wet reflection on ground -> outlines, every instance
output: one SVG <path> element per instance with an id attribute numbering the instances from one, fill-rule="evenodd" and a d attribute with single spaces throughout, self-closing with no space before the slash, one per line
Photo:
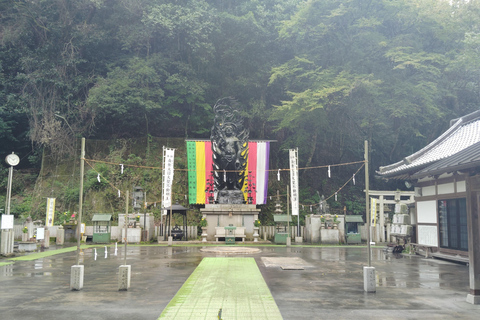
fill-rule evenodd
<path id="1" fill-rule="evenodd" d="M 367 247 L 259 247 L 259 253 L 237 255 L 202 252 L 201 247 L 127 246 L 126 263 L 132 266 L 132 287 L 126 292 L 118 292 L 117 281 L 118 267 L 125 262 L 125 246 L 115 246 L 81 249 L 80 260 L 85 267 L 84 290 L 72 293 L 69 289 L 70 267 L 76 263 L 76 251 L 64 253 L 31 261 L 18 261 L 10 265 L 0 266 L 0 313 L 7 318 L 38 319 L 38 312 L 42 312 L 42 318 L 61 319 L 59 310 L 70 310 L 79 319 L 106 318 L 125 319 L 155 319 L 204 257 L 217 257 L 242 256 L 254 258 L 285 319 L 318 319 L 320 313 L 328 310 L 329 317 L 351 317 L 362 318 L 362 312 L 380 312 L 384 310 L 402 310 L 402 315 L 409 310 L 413 312 L 433 310 L 446 317 L 465 310 L 452 304 L 452 296 L 463 302 L 468 290 L 468 266 L 414 256 L 386 253 L 380 248 L 372 248 L 372 265 L 376 270 L 377 294 L 365 294 L 363 287 L 363 267 L 367 265 Z M 297 269 L 285 270 L 280 267 L 290 264 L 293 258 L 297 264 L 304 262 L 303 270 Z M 277 263 L 267 267 L 261 258 L 270 258 Z M 80 309 L 85 304 L 92 306 L 91 310 Z M 19 315 L 16 310 L 33 310 Z"/>

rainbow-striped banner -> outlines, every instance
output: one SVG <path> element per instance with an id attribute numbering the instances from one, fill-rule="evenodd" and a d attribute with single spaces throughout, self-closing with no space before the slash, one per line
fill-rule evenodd
<path id="1" fill-rule="evenodd" d="M 189 140 L 187 142 L 188 179 L 189 191 L 189 204 L 208 204 L 209 202 L 206 191 L 209 183 L 213 183 L 213 177 L 212 173 L 213 167 L 211 141 L 203 141 L 199 140 L 195 141 Z M 249 187 L 246 183 L 254 185 L 256 190 L 249 195 L 252 197 L 252 204 L 266 204 L 268 191 L 268 179 L 269 161 L 270 141 L 248 141 L 249 149 L 249 153 L 247 165 L 247 170 L 245 170 L 246 180 L 243 191 L 246 202 L 247 200 Z"/>

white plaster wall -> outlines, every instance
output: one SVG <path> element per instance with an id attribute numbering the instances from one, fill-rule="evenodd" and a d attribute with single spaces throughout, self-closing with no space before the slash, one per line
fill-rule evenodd
<path id="1" fill-rule="evenodd" d="M 418 243 L 421 244 L 425 245 L 436 246 L 438 247 L 438 241 L 437 226 L 431 226 L 419 225 L 417 226 L 418 234 Z"/>
<path id="2" fill-rule="evenodd" d="M 417 222 L 420 223 L 437 223 L 437 207 L 436 202 L 437 201 L 434 200 L 430 201 L 418 201 L 416 205 L 417 207 Z"/>
<path id="3" fill-rule="evenodd" d="M 422 187 L 422 196 L 431 196 L 436 194 L 435 191 L 435 186 L 428 186 L 426 187 Z"/>
<path id="4" fill-rule="evenodd" d="M 437 188 L 438 192 L 438 194 L 449 194 L 454 193 L 454 183 L 452 182 L 453 183 L 439 184 Z"/>
<path id="5" fill-rule="evenodd" d="M 127 239 L 128 243 L 140 243 L 141 241 L 141 228 L 127 228 Z M 124 243 L 125 235 L 125 229 L 122 229 L 122 243 Z"/>
<path id="6" fill-rule="evenodd" d="M 466 192 L 466 182 L 464 181 L 458 181 L 457 184 L 457 192 Z"/>

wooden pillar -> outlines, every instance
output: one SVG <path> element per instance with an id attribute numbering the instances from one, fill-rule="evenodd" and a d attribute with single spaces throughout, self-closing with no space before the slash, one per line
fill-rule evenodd
<path id="1" fill-rule="evenodd" d="M 472 177 L 467 177 L 467 217 L 469 260 L 469 275 L 470 291 L 467 297 L 467 302 L 474 304 L 480 304 L 480 219 L 479 215 L 480 199 L 480 176 L 479 175 Z"/>
<path id="2" fill-rule="evenodd" d="M 384 196 L 382 195 L 380 195 L 379 200 L 379 227 L 380 233 L 379 242 L 384 242 L 386 241 L 385 236 L 385 228 L 384 209 Z"/>

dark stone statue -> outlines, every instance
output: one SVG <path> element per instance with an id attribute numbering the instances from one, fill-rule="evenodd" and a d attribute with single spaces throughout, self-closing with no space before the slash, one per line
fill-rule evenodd
<path id="1" fill-rule="evenodd" d="M 237 103 L 231 98 L 225 98 L 218 100 L 214 107 L 215 118 L 211 133 L 211 137 L 213 157 L 214 183 L 217 193 L 217 202 L 220 203 L 240 204 L 244 203 L 244 197 L 241 190 L 244 184 L 248 153 L 248 139 L 249 131 L 243 127 L 243 120 L 238 111 L 232 107 Z"/>

